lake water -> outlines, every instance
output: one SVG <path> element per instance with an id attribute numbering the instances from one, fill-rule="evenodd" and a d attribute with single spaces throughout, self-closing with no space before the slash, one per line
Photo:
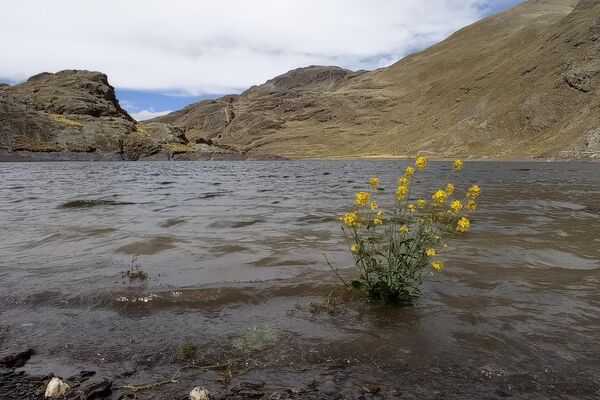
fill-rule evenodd
<path id="1" fill-rule="evenodd" d="M 246 374 L 280 386 L 305 386 L 310 379 L 335 392 L 365 381 L 423 398 L 436 393 L 488 398 L 514 394 L 526 398 L 573 396 L 595 398 L 600 389 L 600 163 L 468 162 L 454 183 L 459 190 L 477 182 L 484 190 L 469 233 L 453 241 L 444 257 L 446 269 L 426 280 L 420 300 L 410 308 L 389 307 L 357 300 L 342 305 L 336 313 L 315 312 L 314 304 L 321 303 L 339 283 L 323 261 L 323 251 L 345 276 L 352 276 L 352 262 L 336 219 L 351 206 L 354 192 L 366 188 L 369 176 L 380 176 L 383 186 L 391 187 L 408 163 L 404 161 L 316 161 L 222 162 L 76 163 L 0 163 L 0 324 L 5 332 L 5 344 L 25 343 L 38 351 L 26 368 L 27 372 L 67 374 L 84 369 L 94 369 L 123 383 L 139 383 L 163 378 L 174 370 L 178 345 L 188 342 L 198 346 L 197 363 L 213 362 L 227 358 L 243 359 L 250 369 Z M 253 328 L 274 333 L 274 343 L 254 352 L 238 346 Z M 449 163 L 432 162 L 420 185 L 430 193 L 449 169 Z M 121 276 L 134 255 L 149 277 L 146 283 L 130 282 Z M 214 375 L 200 374 L 194 380 L 215 386 Z"/>

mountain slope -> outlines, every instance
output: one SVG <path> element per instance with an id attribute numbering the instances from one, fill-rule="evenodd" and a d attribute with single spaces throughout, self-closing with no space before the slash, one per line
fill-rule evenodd
<path id="1" fill-rule="evenodd" d="M 293 71 L 239 95 L 199 103 L 157 120 L 169 122 L 180 128 L 192 138 L 203 138 L 251 152 L 276 154 L 294 158 L 327 157 L 410 156 L 417 152 L 430 153 L 438 157 L 455 156 L 478 158 L 549 157 L 573 157 L 600 156 L 600 0 L 530 0 L 503 13 L 487 18 L 461 30 L 442 42 L 420 53 L 408 57 L 389 67 L 366 73 L 354 73 L 332 67 L 312 67 Z M 304 76 L 291 85 L 278 86 L 277 82 L 285 82 L 298 75 Z"/>

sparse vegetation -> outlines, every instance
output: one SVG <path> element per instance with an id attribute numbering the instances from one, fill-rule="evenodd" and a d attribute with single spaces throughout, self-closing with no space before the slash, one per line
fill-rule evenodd
<path id="1" fill-rule="evenodd" d="M 122 147 L 122 153 L 125 159 L 133 161 L 139 160 L 142 157 L 154 154 L 160 151 L 160 147 L 147 133 L 145 128 L 137 126 L 135 131 L 128 134 L 124 139 L 120 147 Z"/>
<path id="2" fill-rule="evenodd" d="M 74 152 L 93 152 L 97 150 L 92 146 L 88 145 L 84 143 L 80 144 L 72 143 L 66 143 L 65 146 L 67 151 Z"/>
<path id="3" fill-rule="evenodd" d="M 163 147 L 163 151 L 164 151 L 170 154 L 178 154 L 191 153 L 195 152 L 195 150 L 192 146 L 188 144 L 174 143 L 168 143 Z"/>
<path id="4" fill-rule="evenodd" d="M 198 346 L 190 342 L 186 341 L 179 345 L 177 352 L 177 359 L 180 361 L 188 361 L 192 360 L 196 357 L 198 350 Z"/>
<path id="5" fill-rule="evenodd" d="M 234 347 L 241 351 L 246 352 L 260 351 L 272 346 L 279 341 L 279 335 L 277 331 L 266 326 L 262 328 L 254 326 L 248 330 L 246 334 L 240 338 L 234 343 Z"/>
<path id="6" fill-rule="evenodd" d="M 129 267 L 124 273 L 123 271 L 123 276 L 127 278 L 130 282 L 137 281 L 146 281 L 148 278 L 148 274 L 143 270 L 141 265 L 137 263 L 138 257 L 137 255 L 132 258 Z"/>
<path id="7" fill-rule="evenodd" d="M 59 123 L 66 126 L 79 128 L 83 126 L 83 124 L 79 121 L 75 119 L 64 116 L 66 115 L 58 114 L 48 114 L 49 119 L 50 119 L 55 122 Z"/>
<path id="8" fill-rule="evenodd" d="M 15 137 L 12 147 L 12 151 L 19 151 L 42 152 L 60 152 L 64 150 L 62 146 L 55 142 L 46 142 L 38 140 L 35 138 L 20 135 Z"/>
<path id="9" fill-rule="evenodd" d="M 308 310 L 313 314 L 326 313 L 330 315 L 339 315 L 345 313 L 347 309 L 346 307 L 348 303 L 353 301 L 356 297 L 354 293 L 344 286 L 340 288 L 336 288 L 330 292 L 328 296 L 323 301 L 310 303 Z"/>

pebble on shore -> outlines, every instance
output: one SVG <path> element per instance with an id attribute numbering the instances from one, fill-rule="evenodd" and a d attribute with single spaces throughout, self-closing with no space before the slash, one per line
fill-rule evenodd
<path id="1" fill-rule="evenodd" d="M 70 386 L 62 381 L 61 379 L 55 377 L 51 379 L 46 388 L 44 396 L 46 398 L 57 398 L 63 396 L 70 390 Z"/>
<path id="2" fill-rule="evenodd" d="M 190 393 L 189 398 L 191 400 L 210 400 L 210 394 L 208 390 L 200 386 L 198 386 L 193 389 Z"/>

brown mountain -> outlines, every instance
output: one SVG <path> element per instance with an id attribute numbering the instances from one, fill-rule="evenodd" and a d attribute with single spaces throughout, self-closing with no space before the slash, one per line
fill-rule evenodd
<path id="1" fill-rule="evenodd" d="M 243 158 L 239 153 L 206 144 L 191 144 L 180 129 L 164 123 L 138 123 L 119 105 L 114 89 L 108 82 L 106 75 L 98 72 L 67 70 L 53 74 L 43 73 L 32 77 L 25 82 L 12 86 L 0 84 L 0 159 L 121 159 L 125 160 L 183 158 Z"/>
<path id="2" fill-rule="evenodd" d="M 437 157 L 505 158 L 550 157 L 600 157 L 600 0 L 530 0 L 507 11 L 480 21 L 459 31 L 444 41 L 421 52 L 405 58 L 392 66 L 371 72 L 357 73 L 333 67 L 311 67 L 294 70 L 238 95 L 225 96 L 217 100 L 201 102 L 155 120 L 170 123 L 183 130 L 189 139 L 202 141 L 206 139 L 252 153 L 271 153 L 293 158 L 331 157 L 411 156 L 418 152 L 429 153 Z"/>

